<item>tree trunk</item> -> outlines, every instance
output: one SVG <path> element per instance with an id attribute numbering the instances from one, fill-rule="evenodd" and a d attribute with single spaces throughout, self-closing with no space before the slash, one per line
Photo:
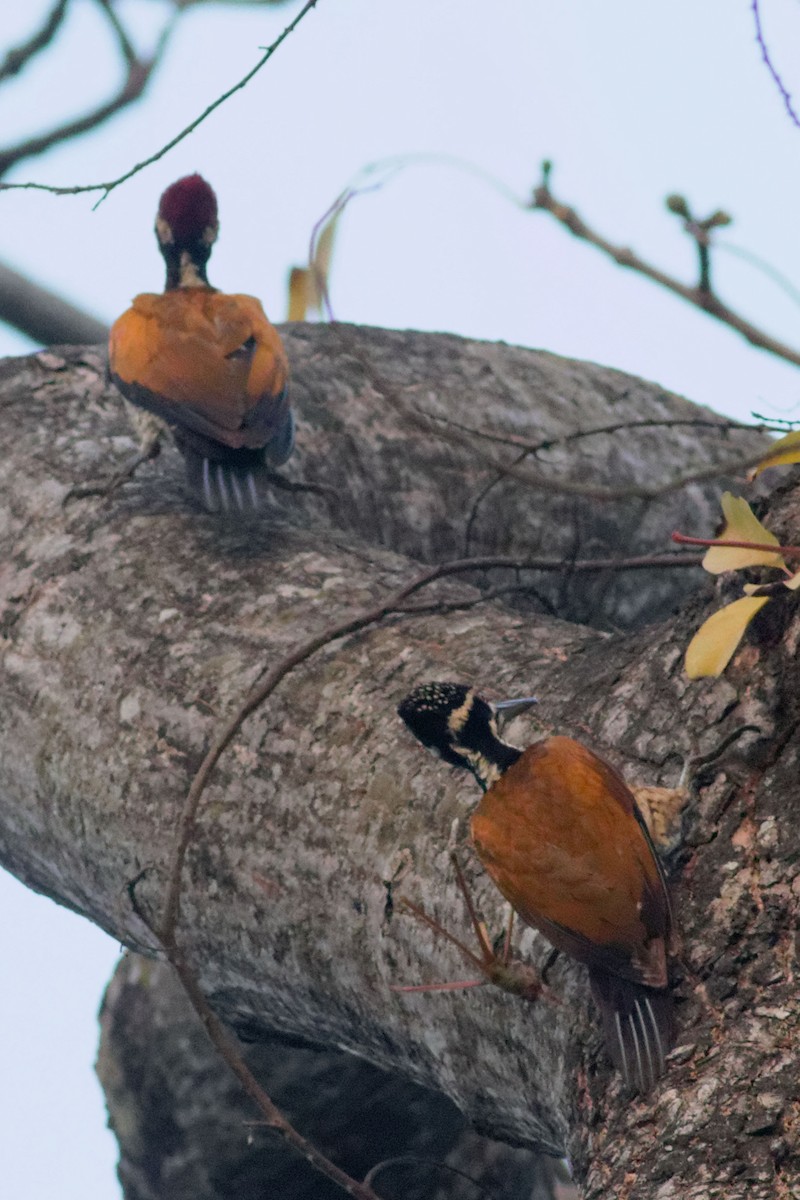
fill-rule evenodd
<path id="1" fill-rule="evenodd" d="M 131 953 L 121 961 L 103 1002 L 98 1070 L 121 1153 L 119 1172 L 126 1200 L 262 1200 L 266 1196 L 289 1200 L 340 1200 L 343 1193 L 253 1120 L 252 1105 L 210 1042 L 170 967 Z M 506 1200 L 551 1200 L 566 1171 L 557 1160 L 476 1135 L 454 1104 L 441 1094 L 419 1086 L 335 1048 L 303 1046 L 264 1037 L 244 1048 L 248 1065 L 271 1096 L 313 1143 L 357 1179 L 380 1162 L 385 1163 L 374 1184 L 387 1200 L 473 1200 L 477 1188 L 453 1170 L 463 1172 Z"/>
<path id="2" fill-rule="evenodd" d="M 350 1050 L 381 1068 L 448 1094 L 475 1125 L 498 1138 L 570 1157 L 587 1197 L 788 1197 L 798 1188 L 797 987 L 792 974 L 799 887 L 797 597 L 770 603 L 723 680 L 688 683 L 681 654 L 710 601 L 695 599 L 670 622 L 621 636 L 481 598 L 475 582 L 439 581 L 416 599 L 474 606 L 395 618 L 330 644 L 291 672 L 241 729 L 209 781 L 183 878 L 180 942 L 214 1008 L 236 1028 Z M 109 497 L 63 501 L 71 484 L 110 471 L 132 448 L 124 416 L 95 352 L 58 351 L 6 363 L 0 382 L 3 407 L 0 727 L 0 861 L 27 883 L 90 917 L 126 944 L 146 950 L 153 939 L 133 909 L 127 884 L 142 872 L 137 902 L 157 919 L 182 800 L 209 741 L 263 671 L 328 624 L 374 605 L 430 561 L 462 553 L 469 506 L 493 475 L 460 425 L 539 441 L 618 421 L 712 419 L 709 413 L 618 373 L 530 352 L 427 335 L 301 326 L 287 336 L 301 421 L 295 475 L 334 489 L 323 497 L 279 491 L 264 521 L 245 530 L 193 510 L 184 493 L 180 461 L 169 451 Z M 413 685 L 429 678 L 469 679 L 495 697 L 538 692 L 541 725 L 582 737 L 640 782 L 674 784 L 684 757 L 709 751 L 740 724 L 757 725 L 695 790 L 676 867 L 675 898 L 687 966 L 676 968 L 680 1034 L 668 1075 L 651 1097 L 630 1101 L 605 1059 L 581 968 L 560 959 L 550 980 L 567 1005 L 529 1004 L 491 988 L 431 995 L 397 995 L 392 984 L 464 977 L 460 955 L 397 907 L 405 893 L 461 937 L 471 936 L 446 853 L 462 836 L 475 797 L 468 780 L 420 754 L 395 717 L 395 704 Z M 633 528 L 626 504 L 529 489 L 508 478 L 478 510 L 472 552 L 550 555 L 662 550 L 669 527 L 711 527 L 717 513 L 709 487 L 665 496 Z M 675 427 L 574 440 L 558 447 L 555 467 L 536 465 L 555 481 L 667 480 L 694 464 L 753 453 L 754 436 Z M 632 574 L 587 585 L 586 576 L 535 584 L 539 600 L 571 618 L 596 610 L 599 624 L 632 622 L 674 600 L 689 583 L 663 571 L 652 583 Z M 798 542 L 798 495 L 789 488 L 774 497 L 771 525 L 783 540 Z M 467 871 L 491 925 L 502 922 L 500 898 L 472 863 Z M 545 943 L 528 930 L 518 939 L 521 955 L 541 962 Z M 513 733 L 532 741 L 531 721 L 520 720 Z"/>

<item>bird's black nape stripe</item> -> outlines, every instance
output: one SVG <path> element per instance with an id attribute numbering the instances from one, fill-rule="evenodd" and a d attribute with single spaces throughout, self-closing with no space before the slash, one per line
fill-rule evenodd
<path id="1" fill-rule="evenodd" d="M 494 714 L 488 703 L 476 694 L 466 720 L 459 732 L 456 739 L 458 745 L 482 755 L 491 763 L 504 771 L 522 756 L 520 750 L 500 740 L 495 733 Z"/>
<path id="2" fill-rule="evenodd" d="M 199 239 L 197 242 L 180 246 L 173 244 L 159 244 L 166 268 L 165 291 L 176 290 L 182 286 L 187 272 L 187 267 L 191 267 L 190 276 L 195 285 L 209 287 L 206 267 L 211 253 L 211 246 Z"/>

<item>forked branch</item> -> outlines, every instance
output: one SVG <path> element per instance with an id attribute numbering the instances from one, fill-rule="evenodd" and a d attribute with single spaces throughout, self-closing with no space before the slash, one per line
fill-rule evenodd
<path id="1" fill-rule="evenodd" d="M 55 126 L 46 132 L 0 151 L 0 176 L 4 175 L 23 159 L 36 156 L 56 145 L 94 129 L 142 96 L 160 62 L 180 11 L 177 7 L 164 26 L 154 54 L 150 58 L 139 57 L 110 0 L 97 0 L 111 27 L 125 70 L 125 76 L 116 94 L 81 117 Z M 36 49 L 44 48 L 45 43 L 36 45 Z"/>
<path id="2" fill-rule="evenodd" d="M 800 367 L 800 351 L 774 338 L 747 320 L 723 303 L 710 287 L 710 268 L 708 264 L 708 241 L 705 242 L 706 266 L 704 271 L 702 253 L 698 284 L 694 286 L 687 285 L 644 260 L 630 248 L 614 244 L 591 228 L 573 208 L 556 199 L 550 188 L 550 164 L 545 162 L 541 182 L 535 189 L 529 207 L 549 213 L 576 237 L 594 246 L 619 265 L 633 270 L 657 283 L 736 331 L 751 344 L 795 365 Z M 671 208 L 678 214 L 686 217 L 688 230 L 700 247 L 703 237 L 698 238 L 702 225 L 707 225 L 705 236 L 712 227 L 726 222 L 719 220 L 726 215 L 721 212 L 699 223 L 677 208 Z M 680 197 L 671 197 L 672 202 Z"/>
<path id="3" fill-rule="evenodd" d="M 0 183 L 0 189 L 36 189 L 59 195 L 101 192 L 100 203 L 118 186 L 162 158 L 193 131 L 235 93 L 245 87 L 264 66 L 283 42 L 316 5 L 319 0 L 308 0 L 296 17 L 264 51 L 257 63 L 239 81 L 209 104 L 204 111 L 174 137 L 150 156 L 144 159 L 116 178 L 92 184 L 65 186 L 50 185 L 33 181 L 18 183 Z M 105 106 L 102 119 L 137 97 L 127 94 L 133 89 L 139 87 L 138 96 L 149 79 L 158 56 L 148 63 L 140 62 L 136 71 L 130 70 L 122 92 L 115 102 Z M 21 157 L 39 152 L 56 141 L 83 131 L 98 123 L 96 119 L 92 125 L 87 126 L 78 122 L 62 127 L 57 139 L 53 133 L 43 136 L 47 143 L 41 146 L 42 138 L 25 144 L 25 153 L 21 155 L 19 147 L 0 155 L 0 174 L 11 165 L 6 160 L 10 154 L 15 154 L 14 163 Z M 141 81 L 143 71 L 146 79 Z"/>
<path id="4" fill-rule="evenodd" d="M 0 83 L 19 74 L 33 57 L 51 43 L 62 23 L 65 16 L 69 0 L 58 0 L 38 30 L 26 41 L 8 51 L 0 64 Z"/>

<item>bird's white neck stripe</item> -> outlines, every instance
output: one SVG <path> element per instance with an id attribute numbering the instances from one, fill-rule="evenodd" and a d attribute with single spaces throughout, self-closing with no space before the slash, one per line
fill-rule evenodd
<path id="1" fill-rule="evenodd" d="M 180 264 L 179 286 L 183 288 L 207 286 L 200 273 L 197 266 L 188 251 L 184 250 L 181 253 Z"/>

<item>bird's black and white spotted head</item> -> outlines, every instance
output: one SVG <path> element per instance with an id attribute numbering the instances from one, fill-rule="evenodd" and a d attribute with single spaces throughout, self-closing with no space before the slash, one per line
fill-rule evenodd
<path id="1" fill-rule="evenodd" d="M 448 682 L 429 682 L 416 688 L 398 705 L 398 714 L 418 740 L 449 764 L 471 770 L 483 788 L 490 786 L 520 755 L 519 751 L 499 739 L 495 709 L 475 689 L 463 684 Z"/>

